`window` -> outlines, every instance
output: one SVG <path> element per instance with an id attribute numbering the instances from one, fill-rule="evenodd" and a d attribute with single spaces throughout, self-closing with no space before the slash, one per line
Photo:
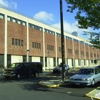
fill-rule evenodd
<path id="1" fill-rule="evenodd" d="M 47 45 L 47 50 L 54 51 L 54 46 L 50 45 Z"/>
<path id="2" fill-rule="evenodd" d="M 14 45 L 14 38 L 12 38 L 12 45 Z"/>
<path id="3" fill-rule="evenodd" d="M 12 18 L 12 22 L 16 23 L 18 21 L 14 18 Z"/>
<path id="4" fill-rule="evenodd" d="M 17 23 L 20 24 L 23 22 L 21 20 L 17 20 Z"/>
<path id="5" fill-rule="evenodd" d="M 60 37 L 61 37 L 61 34 L 60 33 L 56 33 L 57 36 Z"/>
<path id="6" fill-rule="evenodd" d="M 23 21 L 22 24 L 24 26 L 26 26 L 26 22 Z"/>
<path id="7" fill-rule="evenodd" d="M 11 21 L 11 17 L 9 15 L 7 18 L 8 21 Z"/>
<path id="8" fill-rule="evenodd" d="M 12 45 L 19 46 L 23 46 L 23 40 L 12 38 Z"/>
<path id="9" fill-rule="evenodd" d="M 78 42 L 78 40 L 76 39 L 74 39 L 74 42 Z"/>
<path id="10" fill-rule="evenodd" d="M 3 19 L 4 19 L 4 14 L 1 14 L 0 12 L 0 18 Z"/>
<path id="11" fill-rule="evenodd" d="M 23 46 L 23 40 L 21 40 L 21 46 Z"/>
<path id="12" fill-rule="evenodd" d="M 18 39 L 18 46 L 20 46 L 20 39 Z"/>
<path id="13" fill-rule="evenodd" d="M 32 42 L 32 48 L 41 49 L 41 44 L 36 42 Z"/>
<path id="14" fill-rule="evenodd" d="M 17 39 L 15 39 L 15 44 L 17 47 Z"/>
<path id="15" fill-rule="evenodd" d="M 66 39 L 71 40 L 72 40 L 72 38 L 67 36 L 66 35 Z"/>

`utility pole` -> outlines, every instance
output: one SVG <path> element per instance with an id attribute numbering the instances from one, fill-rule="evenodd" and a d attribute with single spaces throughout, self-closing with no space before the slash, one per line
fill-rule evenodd
<path id="1" fill-rule="evenodd" d="M 64 83 L 65 79 L 65 66 L 64 68 L 65 60 L 65 56 L 64 43 L 64 39 L 63 26 L 63 13 L 62 4 L 62 0 L 60 0 L 60 15 L 61 27 L 61 46 L 62 58 L 62 80 Z"/>

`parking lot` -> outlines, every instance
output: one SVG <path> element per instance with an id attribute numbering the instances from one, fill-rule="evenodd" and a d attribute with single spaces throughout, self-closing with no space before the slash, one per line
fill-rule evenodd
<path id="1" fill-rule="evenodd" d="M 86 100 L 91 99 L 86 97 L 85 98 L 85 94 L 86 94 L 94 89 L 99 86 L 100 83 L 97 84 L 93 87 L 86 87 L 76 86 L 72 86 L 68 84 L 67 85 L 63 87 L 51 88 L 47 88 L 39 86 L 38 83 L 43 80 L 45 81 L 49 80 L 58 79 L 61 77 L 58 75 L 48 74 L 44 74 L 43 76 L 36 78 L 32 77 L 28 78 L 23 78 L 19 80 L 10 79 L 8 80 L 4 79 L 4 78 L 0 80 L 0 89 L 1 91 L 0 96 L 0 100 L 24 100 L 22 99 L 27 100 L 33 100 L 33 99 L 37 100 L 41 100 L 41 97 L 44 100 L 49 100 L 53 99 L 58 100 L 64 99 L 62 100 Z M 71 74 L 72 73 L 68 73 L 69 77 Z"/>

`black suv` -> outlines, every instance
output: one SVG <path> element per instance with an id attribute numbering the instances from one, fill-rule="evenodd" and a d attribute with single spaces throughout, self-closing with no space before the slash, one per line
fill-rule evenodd
<path id="1" fill-rule="evenodd" d="M 5 78 L 14 77 L 17 79 L 19 79 L 24 76 L 24 77 L 27 76 L 32 76 L 32 74 L 35 78 L 36 77 L 40 74 L 38 73 L 42 73 L 42 64 L 39 62 L 17 62 L 19 63 L 14 63 L 9 66 L 8 68 L 4 69 L 4 71 L 3 75 Z"/>

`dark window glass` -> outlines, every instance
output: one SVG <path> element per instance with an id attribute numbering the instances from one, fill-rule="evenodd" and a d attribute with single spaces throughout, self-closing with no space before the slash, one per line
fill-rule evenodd
<path id="1" fill-rule="evenodd" d="M 14 38 L 12 38 L 12 45 L 14 45 Z"/>
<path id="2" fill-rule="evenodd" d="M 4 14 L 1 14 L 0 12 L 0 19 L 4 19 Z"/>

